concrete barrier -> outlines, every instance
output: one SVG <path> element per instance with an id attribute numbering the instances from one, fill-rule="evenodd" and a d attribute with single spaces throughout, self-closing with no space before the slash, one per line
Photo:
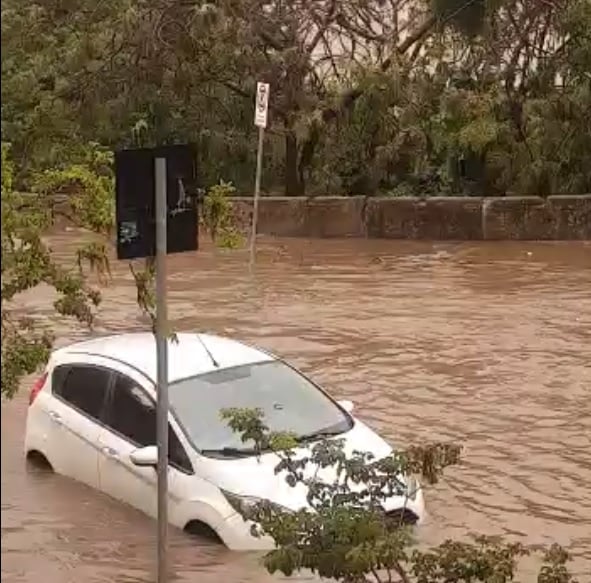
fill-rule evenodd
<path id="1" fill-rule="evenodd" d="M 364 217 L 365 197 L 319 197 L 315 198 L 295 197 L 262 197 L 259 203 L 258 232 L 269 235 L 318 238 L 339 237 L 366 237 Z M 253 198 L 237 197 L 232 199 L 235 220 L 238 227 L 244 230 L 248 229 L 251 221 L 253 206 Z"/>
<path id="2" fill-rule="evenodd" d="M 335 237 L 357 237 L 405 239 L 452 240 L 591 240 L 591 195 L 556 195 L 545 199 L 537 197 L 432 197 L 428 198 L 390 197 L 261 197 L 259 209 L 259 233 L 277 236 L 322 238 Z M 252 197 L 232 198 L 234 216 L 237 226 L 247 231 L 252 215 Z"/>
<path id="3" fill-rule="evenodd" d="M 554 217 L 555 237 L 556 240 L 568 240 L 572 239 L 591 240 L 591 195 L 579 196 L 560 195 L 548 197 L 547 204 L 552 211 Z"/>
<path id="4" fill-rule="evenodd" d="M 435 197 L 422 199 L 402 197 L 398 198 L 368 198 L 365 217 L 368 237 L 375 238 L 451 240 L 473 240 L 482 238 L 481 213 L 483 202 L 481 198 L 454 197 Z"/>

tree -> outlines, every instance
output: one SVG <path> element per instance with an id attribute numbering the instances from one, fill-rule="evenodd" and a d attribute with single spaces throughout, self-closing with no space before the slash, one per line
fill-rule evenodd
<path id="1" fill-rule="evenodd" d="M 425 1 L 389 0 L 323 0 L 312 3 L 259 0 L 224 0 L 214 3 L 163 0 L 147 3 L 102 2 L 99 8 L 87 0 L 73 0 L 65 10 L 60 4 L 8 1 L 3 4 L 3 120 L 4 135 L 13 143 L 19 167 L 27 168 L 35 160 L 53 164 L 73 140 L 95 140 L 110 147 L 136 141 L 138 133 L 146 143 L 188 139 L 199 143 L 204 179 L 208 186 L 224 178 L 250 190 L 255 151 L 252 112 L 256 80 L 268 79 L 272 84 L 270 141 L 265 176 L 269 189 L 283 181 L 286 194 L 303 194 L 310 179 L 324 127 L 350 108 L 365 91 L 357 72 L 377 70 L 384 74 L 394 71 L 400 58 L 438 30 L 437 25 L 454 21 L 469 8 L 436 2 L 433 9 Z"/>
<path id="2" fill-rule="evenodd" d="M 589 108 L 589 78 L 580 74 L 583 61 L 588 68 L 589 24 L 588 2 L 575 0 L 543 4 L 521 0 L 498 3 L 495 10 L 488 9 L 479 34 L 468 39 L 451 26 L 424 37 L 409 54 L 390 65 L 389 71 L 360 75 L 366 90 L 359 90 L 353 105 L 340 109 L 333 132 L 322 129 L 328 157 L 324 154 L 323 139 L 319 143 L 319 158 L 323 160 L 323 172 L 348 191 L 430 194 L 452 192 L 503 194 L 510 192 L 545 195 L 552 192 L 586 193 L 591 187 L 584 159 L 591 151 L 588 122 L 582 115 Z M 574 123 L 585 130 L 574 130 Z"/>
<path id="3" fill-rule="evenodd" d="M 57 163 L 73 149 L 93 139 L 110 148 L 138 142 L 196 141 L 203 188 L 230 180 L 240 192 L 251 192 L 256 142 L 252 113 L 256 80 L 269 80 L 272 86 L 263 189 L 272 192 L 282 187 L 287 194 L 348 193 L 357 194 L 521 193 L 584 192 L 591 188 L 587 159 L 590 151 L 587 109 L 589 105 L 589 12 L 587 0 L 540 2 L 536 0 L 323 0 L 312 3 L 257 0 L 223 0 L 213 3 L 160 0 L 148 3 L 101 2 L 100 9 L 87 0 L 72 0 L 67 11 L 60 4 L 8 1 L 3 4 L 2 103 L 3 135 L 12 142 L 16 163 L 23 172 Z"/>
<path id="4" fill-rule="evenodd" d="M 2 143 L 2 326 L 1 391 L 3 396 L 10 398 L 16 393 L 21 379 L 46 363 L 54 342 L 53 334 L 31 318 L 23 317 L 18 307 L 18 295 L 42 285 L 48 286 L 58 296 L 53 305 L 58 314 L 68 316 L 91 328 L 101 299 L 100 286 L 109 284 L 110 275 L 109 250 L 112 245 L 115 201 L 112 153 L 95 143 L 79 144 L 77 148 L 70 147 L 68 156 L 60 165 L 33 172 L 23 182 L 29 192 L 22 194 L 14 189 L 14 167 L 8 143 Z M 206 198 L 204 223 L 216 245 L 225 248 L 235 248 L 241 245 L 241 238 L 231 220 L 231 211 L 227 198 L 233 191 L 232 184 L 222 183 L 211 188 Z M 81 228 L 91 236 L 91 241 L 77 246 L 74 265 L 61 265 L 43 238 L 57 220 Z M 155 265 L 152 258 L 128 263 L 136 286 L 138 308 L 148 319 L 153 330 L 155 325 Z M 90 277 L 96 278 L 96 285 L 89 285 Z"/>
<path id="5" fill-rule="evenodd" d="M 14 169 L 8 144 L 2 143 L 2 281 L 1 390 L 3 396 L 12 397 L 17 390 L 22 377 L 33 372 L 47 360 L 53 343 L 53 337 L 49 330 L 42 329 L 30 318 L 23 316 L 13 302 L 23 292 L 43 284 L 49 286 L 58 295 L 53 305 L 59 314 L 72 317 L 88 326 L 92 326 L 95 312 L 101 298 L 98 288 L 88 285 L 83 269 L 89 265 L 101 276 L 109 273 L 104 248 L 97 242 L 79 247 L 76 265 L 71 267 L 60 265 L 55 259 L 43 236 L 58 213 L 65 214 L 81 226 L 105 233 L 110 228 L 112 217 L 112 183 L 109 178 L 98 173 L 104 166 L 104 152 L 92 148 L 88 151 L 89 157 L 86 162 L 36 176 L 35 191 L 25 195 L 17 192 L 13 186 Z M 52 195 L 58 186 L 69 187 L 67 210 L 60 210 L 54 206 Z"/>
<path id="6" fill-rule="evenodd" d="M 412 533 L 402 520 L 403 514 L 391 517 L 384 513 L 382 504 L 393 495 L 413 497 L 417 482 L 408 476 L 419 474 L 428 485 L 437 482 L 445 469 L 459 462 L 459 446 L 441 443 L 412 447 L 378 460 L 366 452 L 345 453 L 343 439 L 320 440 L 304 453 L 295 451 L 298 444 L 293 435 L 269 432 L 260 410 L 226 409 L 220 413 L 235 432 L 239 433 L 246 447 L 254 447 L 257 454 L 273 452 L 279 460 L 274 472 L 283 474 L 289 487 L 305 486 L 308 508 L 292 511 L 267 501 L 237 508 L 244 519 L 251 522 L 253 536 L 269 536 L 277 546 L 264 557 L 264 564 L 271 573 L 278 571 L 289 576 L 305 568 L 321 576 L 348 583 L 401 581 L 405 583 L 506 583 L 515 580 L 518 559 L 530 552 L 520 544 L 508 544 L 494 538 L 478 537 L 472 544 L 448 541 L 433 549 L 425 551 L 414 548 Z M 555 544 L 544 555 L 544 563 L 538 576 L 538 583 L 576 583 L 566 568 L 568 554 Z M 333 472 L 325 473 L 326 468 L 333 468 Z"/>

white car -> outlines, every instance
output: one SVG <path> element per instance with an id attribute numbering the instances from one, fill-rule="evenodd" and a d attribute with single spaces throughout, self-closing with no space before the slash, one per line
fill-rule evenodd
<path id="1" fill-rule="evenodd" d="M 233 340 L 210 335 L 182 333 L 169 343 L 169 523 L 182 529 L 216 535 L 232 550 L 264 550 L 272 547 L 272 541 L 254 537 L 237 509 L 260 500 L 268 500 L 292 511 L 307 506 L 305 490 L 288 486 L 283 475 L 273 473 L 278 460 L 272 452 L 259 457 L 241 450 L 247 447 L 220 417 L 220 410 L 229 407 L 262 408 L 270 430 L 291 431 L 304 438 L 302 448 L 310 445 L 316 434 L 337 435 L 345 439 L 347 450 L 371 451 L 379 458 L 392 452 L 388 444 L 362 422 L 351 416 L 352 402 L 337 402 L 290 365 L 275 356 Z M 54 351 L 43 375 L 32 388 L 26 426 L 25 453 L 48 463 L 55 472 L 74 478 L 156 518 L 157 506 L 155 460 L 156 428 L 156 347 L 151 333 L 135 333 L 93 339 Z M 390 498 L 384 510 L 400 514 L 407 522 L 415 523 L 425 515 L 422 491 L 417 485 L 408 496 Z"/>

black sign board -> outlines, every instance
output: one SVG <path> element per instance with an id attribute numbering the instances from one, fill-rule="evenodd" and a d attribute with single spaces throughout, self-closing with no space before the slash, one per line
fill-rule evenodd
<path id="1" fill-rule="evenodd" d="M 115 153 L 116 195 L 117 259 L 131 259 L 155 256 L 155 158 L 165 158 L 167 169 L 167 199 L 168 203 L 167 232 L 167 254 L 198 250 L 198 219 L 196 198 L 190 195 L 196 192 L 195 150 L 189 145 L 172 145 L 153 148 L 121 150 Z"/>

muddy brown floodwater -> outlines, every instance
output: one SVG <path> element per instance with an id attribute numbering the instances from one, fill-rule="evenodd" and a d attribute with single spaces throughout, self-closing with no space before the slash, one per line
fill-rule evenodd
<path id="1" fill-rule="evenodd" d="M 170 259 L 170 313 L 176 329 L 212 331 L 252 342 L 292 360 L 338 397 L 353 399 L 358 415 L 393 442 L 404 444 L 432 439 L 452 439 L 465 444 L 463 464 L 427 495 L 429 521 L 420 531 L 421 540 L 434 544 L 449 536 L 461 538 L 477 533 L 500 534 L 531 544 L 561 543 L 574 554 L 573 568 L 582 583 L 591 581 L 591 243 L 430 243 L 352 240 L 346 241 L 264 240 L 260 243 L 255 277 L 249 277 L 246 252 L 214 252 L 210 249 Z M 2 404 L 2 581 L 36 583 L 125 583 L 154 581 L 155 523 L 138 512 L 67 479 L 28 468 L 21 453 L 28 388 L 12 402 Z M 274 580 L 261 569 L 258 556 L 235 553 L 172 529 L 171 548 L 175 582 L 262 582 Z M 113 283 L 106 290 L 96 333 L 115 332 L 145 327 L 138 315 L 131 276 L 125 264 L 115 264 Z M 54 322 L 49 298 L 40 290 L 22 297 L 23 309 L 53 325 L 62 344 L 87 335 L 65 321 Z M 55 249 L 67 254 L 76 237 L 72 234 L 55 239 Z"/>

